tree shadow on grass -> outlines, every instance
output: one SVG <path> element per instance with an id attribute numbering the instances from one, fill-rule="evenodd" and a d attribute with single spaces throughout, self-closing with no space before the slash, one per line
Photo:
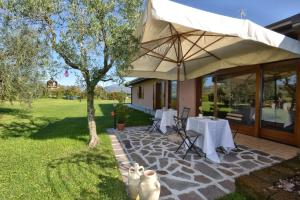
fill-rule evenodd
<path id="1" fill-rule="evenodd" d="M 20 137 L 28 137 L 42 129 L 46 126 L 54 122 L 55 118 L 40 117 L 22 116 L 22 119 L 17 122 L 5 123 L 1 123 L 0 121 L 0 130 L 1 130 L 0 134 L 0 138 L 3 139 L 13 138 Z"/>
<path id="2" fill-rule="evenodd" d="M 18 120 L 8 123 L 6 122 L 0 123 L 0 138 L 5 139 L 19 137 L 24 137 L 28 138 L 41 140 L 45 139 L 66 138 L 76 139 L 81 141 L 88 142 L 88 136 L 89 138 L 88 130 L 87 117 L 69 117 L 62 119 L 53 118 L 45 117 L 33 117 L 28 115 L 24 115 L 21 120 L 19 117 Z M 103 131 L 105 127 L 112 127 L 112 122 L 111 116 L 107 115 L 101 116 L 97 112 L 98 117 L 96 117 L 97 131 L 99 133 Z M 8 108 L 7 112 L 11 112 L 12 114 L 16 111 L 10 111 Z"/>
<path id="3" fill-rule="evenodd" d="M 52 192 L 57 199 L 71 198 L 72 199 L 99 199 L 103 200 L 108 199 L 127 199 L 124 183 L 119 179 L 115 161 L 109 150 L 103 150 L 95 149 L 97 150 L 84 151 L 70 155 L 70 156 L 51 161 L 47 166 L 47 179 Z"/>
<path id="4" fill-rule="evenodd" d="M 65 118 L 61 120 L 55 118 L 39 117 L 29 117 L 22 120 L 14 121 L 10 123 L 0 123 L 0 139 L 6 139 L 20 137 L 43 140 L 41 139 L 69 138 L 80 140 L 87 142 L 88 133 L 87 122 L 86 117 L 70 118 Z"/>
<path id="5" fill-rule="evenodd" d="M 41 140 L 45 139 L 66 138 L 68 138 L 80 140 L 87 141 L 88 131 L 87 126 L 87 122 L 85 117 L 74 117 L 70 118 L 66 118 L 48 124 L 47 126 L 43 127 L 36 132 L 29 136 L 29 138 L 33 139 L 37 139 Z"/>
<path id="6" fill-rule="evenodd" d="M 88 142 L 88 137 L 89 137 L 86 117 L 70 117 L 62 119 L 63 120 L 59 119 L 47 117 L 33 117 L 17 109 L 2 109 L 3 112 L 8 113 L 12 115 L 18 115 L 18 117 L 23 119 L 18 119 L 18 121 L 9 123 L 0 123 L 0 138 L 3 139 L 22 137 L 41 140 L 45 139 L 66 138 L 76 139 L 81 141 Z M 100 109 L 100 113 L 96 112 L 96 116 L 97 131 L 99 134 L 105 132 L 105 128 L 110 128 L 114 126 L 114 120 L 110 113 L 114 110 L 112 104 L 99 104 Z M 129 117 L 126 123 L 126 126 L 133 126 L 150 125 L 150 115 L 144 113 L 136 110 L 130 109 L 129 113 Z"/>
<path id="7" fill-rule="evenodd" d="M 6 108 L 0 107 L 0 116 L 3 115 L 1 114 L 12 115 L 20 117 L 26 117 L 30 115 L 27 115 L 29 112 L 25 110 L 21 109 L 11 108 Z"/>

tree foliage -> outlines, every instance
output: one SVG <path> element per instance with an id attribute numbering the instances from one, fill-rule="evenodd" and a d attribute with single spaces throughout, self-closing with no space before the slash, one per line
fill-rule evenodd
<path id="1" fill-rule="evenodd" d="M 13 22 L 22 20 L 22 22 L 43 32 L 55 51 L 59 54 L 66 64 L 73 68 L 81 71 L 86 82 L 94 86 L 100 81 L 104 81 L 111 78 L 106 75 L 109 70 L 115 70 L 115 73 L 120 74 L 127 68 L 129 59 L 135 51 L 138 43 L 135 37 L 133 36 L 134 26 L 139 15 L 139 11 L 141 6 L 141 1 L 137 0 L 94 0 L 96 1 L 82 0 L 57 1 L 51 0 L 10 0 L 4 2 L 3 6 L 7 11 L 7 17 Z"/>
<path id="2" fill-rule="evenodd" d="M 31 103 L 32 100 L 40 95 L 42 91 L 43 68 L 47 63 L 48 56 L 47 55 L 47 47 L 38 39 L 38 35 L 35 31 L 22 26 L 21 25 L 17 31 L 8 26 L 4 23 L 0 23 L 0 101 L 20 101 L 28 103 Z"/>
<path id="3" fill-rule="evenodd" d="M 135 29 L 135 25 L 140 14 L 142 4 L 142 0 L 38 0 L 2 0 L 2 7 L 7 19 L 12 23 L 23 23 L 32 28 L 42 33 L 41 37 L 45 39 L 56 53 L 60 56 L 69 67 L 80 71 L 84 79 L 87 95 L 87 106 L 88 121 L 91 138 L 89 145 L 91 147 L 97 146 L 98 141 L 94 117 L 95 113 L 94 104 L 94 96 L 95 88 L 99 81 L 104 81 L 111 80 L 113 75 L 122 75 L 129 64 L 130 59 L 137 49 L 138 41 L 133 35 Z"/>

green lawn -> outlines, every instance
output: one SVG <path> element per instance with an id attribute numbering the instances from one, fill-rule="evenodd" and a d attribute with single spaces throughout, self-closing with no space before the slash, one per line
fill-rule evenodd
<path id="1" fill-rule="evenodd" d="M 86 103 L 73 100 L 65 100 L 44 99 L 34 102 L 31 109 L 16 103 L 13 106 L 8 104 L 0 105 L 0 199 L 99 199 L 103 200 L 108 199 L 127 199 L 124 183 L 122 183 L 120 174 L 112 151 L 110 138 L 105 134 L 105 128 L 113 126 L 113 121 L 110 114 L 113 108 L 111 102 L 105 101 L 96 101 L 97 128 L 100 135 L 101 143 L 97 149 L 93 150 L 89 150 L 86 144 L 88 141 L 88 132 L 86 118 Z M 130 116 L 129 125 L 140 125 L 149 123 L 147 114 L 136 111 L 132 111 Z"/>

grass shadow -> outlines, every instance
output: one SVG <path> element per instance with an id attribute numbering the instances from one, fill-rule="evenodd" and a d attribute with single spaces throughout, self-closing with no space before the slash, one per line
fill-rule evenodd
<path id="1" fill-rule="evenodd" d="M 47 126 L 43 127 L 36 132 L 29 136 L 29 138 L 34 139 L 38 139 L 40 140 L 45 139 L 66 138 L 76 139 L 80 140 L 87 141 L 88 131 L 86 118 L 84 117 L 74 117 L 70 118 L 65 118 L 62 120 L 57 121 L 53 122 L 50 122 Z"/>
<path id="2" fill-rule="evenodd" d="M 0 138 L 3 139 L 14 138 L 19 137 L 23 137 L 40 140 L 46 139 L 65 138 L 69 138 L 87 142 L 89 136 L 88 132 L 87 119 L 86 117 L 68 117 L 61 120 L 56 118 L 46 117 L 33 117 L 29 115 L 24 111 L 16 109 L 1 108 L 1 112 L 12 115 L 16 115 L 22 119 L 8 123 L 0 123 Z M 104 133 L 106 128 L 110 128 L 114 126 L 114 120 L 110 113 L 114 110 L 112 103 L 106 104 L 99 104 L 100 113 L 96 112 L 96 119 L 97 130 L 98 134 Z M 129 117 L 126 123 L 127 127 L 131 126 L 135 126 L 148 125 L 151 123 L 150 119 L 151 115 L 136 110 L 130 109 L 129 113 Z"/>
<path id="3" fill-rule="evenodd" d="M 57 120 L 55 118 L 39 117 L 24 116 L 23 114 L 21 121 L 20 119 L 18 122 L 4 123 L 0 123 L 0 130 L 1 128 L 0 137 L 2 139 L 14 138 L 19 137 L 28 137 L 42 129 L 46 126 L 52 123 Z"/>
<path id="4" fill-rule="evenodd" d="M 54 160 L 48 163 L 47 168 L 47 179 L 53 193 L 57 199 L 71 198 L 74 199 L 128 199 L 125 190 L 125 186 L 118 176 L 115 169 L 116 168 L 116 164 L 109 150 L 103 150 L 95 149 L 97 150 L 84 151 L 70 155 L 70 156 Z M 68 191 L 67 194 L 60 192 L 62 191 Z"/>
<path id="5" fill-rule="evenodd" d="M 21 119 L 26 119 L 31 118 L 33 117 L 29 115 L 30 112 L 28 110 L 24 109 L 10 108 L 0 107 L 0 119 L 1 119 L 3 115 L 7 115 L 14 116 Z"/>

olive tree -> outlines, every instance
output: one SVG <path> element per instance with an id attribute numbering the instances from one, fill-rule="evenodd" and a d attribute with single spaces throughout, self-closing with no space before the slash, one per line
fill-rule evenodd
<path id="1" fill-rule="evenodd" d="M 89 146 L 94 147 L 99 143 L 99 139 L 97 135 L 95 119 L 94 98 L 94 91 L 99 81 L 106 81 L 111 80 L 113 75 L 121 75 L 127 67 L 130 59 L 135 52 L 138 44 L 137 40 L 133 35 L 136 22 L 140 14 L 142 4 L 142 0 L 43 0 L 2 0 L 2 7 L 5 13 L 13 21 L 21 21 L 29 26 L 34 27 L 42 33 L 41 37 L 48 41 L 52 48 L 68 66 L 79 71 L 83 76 L 87 97 L 87 115 L 90 138 Z"/>
<path id="2" fill-rule="evenodd" d="M 18 30 L 13 29 L 5 23 L 4 17 L 0 17 L 0 99 L 2 102 L 7 101 L 11 102 L 16 101 L 24 102 L 30 104 L 34 98 L 40 97 L 42 90 L 43 69 L 48 62 L 47 47 L 39 40 L 38 33 L 23 26 L 22 25 L 18 26 Z"/>

